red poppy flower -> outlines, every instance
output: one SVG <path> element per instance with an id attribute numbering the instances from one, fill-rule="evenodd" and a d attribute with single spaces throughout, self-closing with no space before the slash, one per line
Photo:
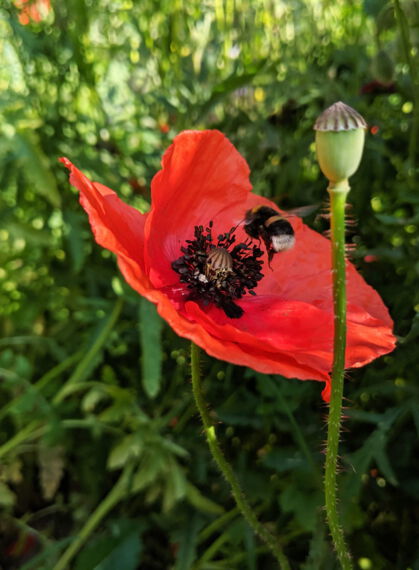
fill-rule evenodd
<path id="1" fill-rule="evenodd" d="M 43 20 L 46 16 L 50 9 L 50 0 L 15 0 L 15 5 L 19 11 L 19 22 L 23 25 L 28 25 L 31 21 L 35 22 L 39 22 Z"/>
<path id="2" fill-rule="evenodd" d="M 295 233 L 295 247 L 274 256 L 270 268 L 264 247 L 256 241 L 251 243 L 241 223 L 249 209 L 261 204 L 278 209 L 271 201 L 251 193 L 248 165 L 231 143 L 218 131 L 186 131 L 177 136 L 163 157 L 162 168 L 152 180 L 152 201 L 150 213 L 142 214 L 119 199 L 115 192 L 100 183 L 90 181 L 66 158 L 60 159 L 70 171 L 70 182 L 80 190 L 80 202 L 87 213 L 97 242 L 117 255 L 119 267 L 127 282 L 139 293 L 158 305 L 158 312 L 180 336 L 190 339 L 214 357 L 266 373 L 327 382 L 322 396 L 328 401 L 333 349 L 333 316 L 330 241 L 303 224 L 300 218 L 294 216 L 289 219 Z M 360 367 L 393 349 L 392 321 L 386 308 L 379 296 L 348 262 L 347 267 L 348 297 L 348 327 L 346 367 Z"/>

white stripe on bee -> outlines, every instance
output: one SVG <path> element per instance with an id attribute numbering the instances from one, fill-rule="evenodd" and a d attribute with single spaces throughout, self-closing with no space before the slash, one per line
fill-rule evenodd
<path id="1" fill-rule="evenodd" d="M 282 234 L 280 235 L 275 235 L 271 236 L 271 240 L 273 249 L 277 252 L 288 250 L 294 246 L 295 242 L 295 236 L 286 234 Z"/>

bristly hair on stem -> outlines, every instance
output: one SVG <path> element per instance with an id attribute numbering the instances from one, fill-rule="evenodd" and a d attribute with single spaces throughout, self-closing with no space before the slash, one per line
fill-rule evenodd
<path id="1" fill-rule="evenodd" d="M 345 245 L 345 209 L 346 197 L 349 191 L 349 185 L 347 179 L 339 184 L 329 184 L 329 192 L 331 203 L 331 232 L 333 283 L 333 292 L 335 323 L 334 338 L 334 354 L 332 371 L 331 394 L 328 419 L 328 427 L 324 478 L 326 517 L 333 542 L 339 561 L 343 570 L 352 570 L 353 566 L 350 554 L 346 545 L 345 539 L 338 512 L 337 482 L 339 441 L 341 436 L 342 410 L 345 363 L 346 339 L 346 268 Z"/>

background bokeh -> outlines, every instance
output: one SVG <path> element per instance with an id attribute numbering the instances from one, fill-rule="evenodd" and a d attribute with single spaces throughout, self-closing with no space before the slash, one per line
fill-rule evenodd
<path id="1" fill-rule="evenodd" d="M 63 552 L 80 540 L 67 567 L 77 570 L 162 570 L 275 569 L 273 560 L 238 515 L 228 489 L 209 457 L 191 396 L 187 342 L 177 337 L 157 316 L 153 306 L 138 297 L 120 278 L 113 255 L 94 244 L 86 217 L 57 157 L 66 155 L 89 176 L 116 190 L 123 199 L 145 212 L 149 204 L 149 184 L 160 163 L 161 155 L 177 132 L 190 128 L 222 129 L 249 162 L 255 191 L 271 198 L 284 208 L 326 203 L 326 183 L 316 164 L 312 125 L 319 112 L 339 99 L 356 108 L 370 124 L 363 161 L 351 184 L 348 242 L 354 245 L 351 256 L 366 280 L 380 292 L 394 319 L 399 348 L 364 369 L 348 372 L 345 393 L 347 406 L 341 445 L 340 506 L 355 566 L 363 570 L 419 570 L 419 479 L 418 290 L 419 2 L 415 0 L 96 0 L 36 1 L 29 15 L 26 1 L 1 0 L 0 17 L 0 568 L 59 569 Z M 219 424 L 221 442 L 260 517 L 279 533 L 294 569 L 337 569 L 323 519 L 321 483 L 326 410 L 320 396 L 322 384 L 266 376 L 205 357 L 203 364 L 207 400 Z M 306 222 L 319 231 L 327 231 L 327 220 L 313 214 Z"/>

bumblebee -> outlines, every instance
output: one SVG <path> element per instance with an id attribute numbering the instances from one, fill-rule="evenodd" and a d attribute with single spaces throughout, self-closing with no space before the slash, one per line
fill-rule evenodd
<path id="1" fill-rule="evenodd" d="M 262 239 L 266 247 L 269 265 L 274 255 L 273 254 L 288 250 L 293 247 L 295 242 L 295 237 L 292 225 L 277 211 L 267 206 L 259 205 L 246 212 L 244 223 L 244 230 L 251 238 L 258 239 Z"/>

